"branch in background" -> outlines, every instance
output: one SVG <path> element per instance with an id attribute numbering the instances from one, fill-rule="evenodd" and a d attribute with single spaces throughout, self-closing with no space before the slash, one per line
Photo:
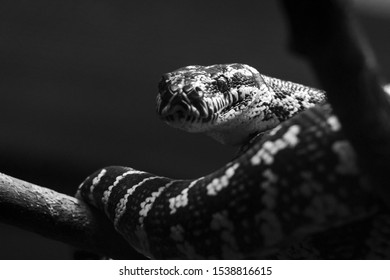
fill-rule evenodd
<path id="1" fill-rule="evenodd" d="M 4 174 L 0 173 L 0 222 L 4 222 L 31 231 L 35 232 L 46 237 L 60 241 L 88 251 L 118 259 L 144 259 L 144 257 L 132 249 L 129 245 L 114 229 L 112 225 L 105 216 L 92 209 L 83 202 L 75 198 L 8 176 Z"/>
<path id="2" fill-rule="evenodd" d="M 291 48 L 297 53 L 304 56 L 309 60 L 328 95 L 329 101 L 342 124 L 345 132 L 358 154 L 363 168 L 367 171 L 374 186 L 386 203 L 390 206 L 390 190 L 389 185 L 390 163 L 390 104 L 381 84 L 375 59 L 370 47 L 359 32 L 355 22 L 348 10 L 350 7 L 346 1 L 328 0 L 302 0 L 298 1 L 290 0 L 282 0 L 291 30 Z"/>

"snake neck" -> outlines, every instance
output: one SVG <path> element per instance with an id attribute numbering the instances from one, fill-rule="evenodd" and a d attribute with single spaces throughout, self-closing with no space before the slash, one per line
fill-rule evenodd
<path id="1" fill-rule="evenodd" d="M 268 112 L 270 118 L 276 118 L 280 122 L 284 121 L 303 111 L 316 105 L 326 103 L 326 98 L 325 91 L 295 83 L 262 75 L 263 80 L 272 93 L 272 97 Z"/>
<path id="2" fill-rule="evenodd" d="M 326 102 L 326 97 L 324 91 L 299 84 L 270 77 L 260 74 L 260 84 L 258 88 L 253 89 L 255 97 L 252 103 L 245 108 L 236 116 L 234 120 L 224 125 L 218 126 L 207 134 L 221 143 L 239 147 L 245 145 L 255 136 L 265 133 L 275 127 L 282 122 L 309 108 Z"/>

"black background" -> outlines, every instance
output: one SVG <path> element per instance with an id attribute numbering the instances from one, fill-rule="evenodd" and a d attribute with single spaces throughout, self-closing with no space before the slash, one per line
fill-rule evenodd
<path id="1" fill-rule="evenodd" d="M 27 1 L 4 1 L 0 13 L 0 172 L 72 195 L 81 181 L 94 170 L 107 165 L 125 165 L 161 175 L 179 178 L 194 178 L 208 173 L 222 165 L 234 155 L 234 149 L 222 146 L 203 135 L 193 135 L 173 129 L 160 122 L 156 116 L 154 102 L 157 91 L 157 83 L 162 73 L 190 64 L 207 64 L 238 62 L 250 64 L 265 74 L 314 86 L 319 86 L 306 63 L 288 51 L 288 35 L 282 12 L 276 1 L 205 1 L 201 0 L 193 1 L 55 1 L 43 0 Z M 7 225 L 0 224 L 0 259 L 71 259 L 72 249 L 68 246 Z M 360 22 L 373 46 L 385 76 L 390 74 L 390 20 L 383 15 L 369 14 L 364 7 L 359 13 Z"/>

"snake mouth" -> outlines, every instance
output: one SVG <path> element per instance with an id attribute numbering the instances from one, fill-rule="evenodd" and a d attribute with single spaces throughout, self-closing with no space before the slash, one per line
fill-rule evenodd
<path id="1" fill-rule="evenodd" d="M 161 118 L 166 121 L 180 121 L 178 120 L 190 121 L 201 120 L 205 122 L 210 120 L 211 115 L 215 113 L 202 98 L 202 92 L 198 89 L 189 86 L 181 88 L 175 85 L 167 87 L 157 95 L 157 111 Z"/>
<path id="2" fill-rule="evenodd" d="M 160 91 L 157 97 L 157 112 L 162 120 L 173 126 L 182 128 L 190 131 L 201 130 L 201 126 L 214 123 L 217 118 L 239 104 L 244 98 L 239 92 L 231 93 L 227 92 L 223 94 L 219 94 L 215 96 L 207 96 L 200 88 L 189 86 L 180 87 L 176 85 L 160 85 Z"/>

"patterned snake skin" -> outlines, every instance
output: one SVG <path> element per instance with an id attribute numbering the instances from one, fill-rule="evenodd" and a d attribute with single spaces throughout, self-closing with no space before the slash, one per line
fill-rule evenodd
<path id="1" fill-rule="evenodd" d="M 327 230 L 337 234 L 338 227 L 347 227 L 341 234 L 348 234 L 339 240 L 343 244 L 349 242 L 360 228 L 365 228 L 364 241 L 374 234 L 374 239 L 358 246 L 366 248 L 363 255 L 353 256 L 353 252 L 345 257 L 350 258 L 378 257 L 372 251 L 373 243 L 383 232 L 369 222 L 367 226 L 358 226 L 378 211 L 379 205 L 359 169 L 357 156 L 343 134 L 340 123 L 325 100 L 323 91 L 261 75 L 252 67 L 240 64 L 189 66 L 164 75 L 159 85 L 159 93 L 157 97 L 157 111 L 162 120 L 173 126 L 192 132 L 204 132 L 221 142 L 243 147 L 239 156 L 218 170 L 206 176 L 191 180 L 176 180 L 125 167 L 113 166 L 96 171 L 80 185 L 77 196 L 105 212 L 116 228 L 134 248 L 149 258 L 168 259 L 188 258 L 193 259 L 278 258 L 323 258 L 316 244 L 326 242 L 326 250 L 337 250 L 340 245 L 321 237 L 315 239 L 309 238 Z M 384 223 L 389 228 L 389 220 L 384 217 L 380 229 Z"/>

